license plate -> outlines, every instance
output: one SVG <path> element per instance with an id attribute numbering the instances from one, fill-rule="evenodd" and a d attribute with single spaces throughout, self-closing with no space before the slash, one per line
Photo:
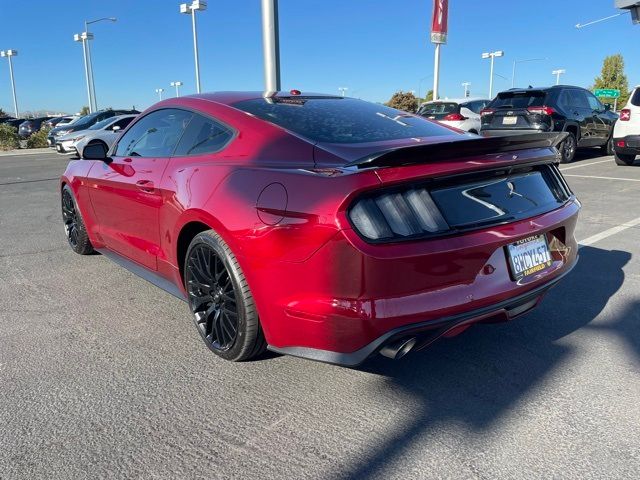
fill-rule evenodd
<path id="1" fill-rule="evenodd" d="M 517 122 L 517 117 L 515 116 L 505 116 L 502 121 L 503 125 L 515 125 Z"/>
<path id="2" fill-rule="evenodd" d="M 526 238 L 507 246 L 508 257 L 513 277 L 516 281 L 536 274 L 552 265 L 552 259 L 545 235 L 539 235 Z"/>

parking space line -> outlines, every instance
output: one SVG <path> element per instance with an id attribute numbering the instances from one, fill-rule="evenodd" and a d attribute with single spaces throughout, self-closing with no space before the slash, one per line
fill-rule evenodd
<path id="1" fill-rule="evenodd" d="M 610 157 L 609 159 L 601 160 L 593 162 L 581 164 L 565 167 L 560 169 L 562 172 L 573 169 L 578 168 L 584 167 L 596 164 L 607 162 L 611 162 L 611 161 Z"/>
<path id="2" fill-rule="evenodd" d="M 565 177 L 569 177 L 590 178 L 595 179 L 616 180 L 627 181 L 640 182 L 640 179 L 623 178 L 619 177 L 614 177 L 596 176 L 584 175 L 566 174 Z"/>
<path id="3" fill-rule="evenodd" d="M 614 227 L 608 229 L 604 231 L 597 234 L 591 236 L 580 242 L 579 241 L 580 246 L 588 246 L 613 235 L 633 227 L 640 225 L 640 216 L 638 218 Z"/>

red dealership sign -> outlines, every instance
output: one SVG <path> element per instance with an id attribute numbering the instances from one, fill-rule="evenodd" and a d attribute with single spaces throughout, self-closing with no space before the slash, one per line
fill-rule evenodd
<path id="1" fill-rule="evenodd" d="M 432 18 L 431 35 L 431 43 L 445 44 L 447 36 L 448 6 L 448 0 L 434 0 L 433 14 Z"/>

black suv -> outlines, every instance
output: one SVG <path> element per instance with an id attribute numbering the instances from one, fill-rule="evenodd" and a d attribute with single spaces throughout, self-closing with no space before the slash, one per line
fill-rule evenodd
<path id="1" fill-rule="evenodd" d="M 613 143 L 612 136 L 613 126 L 618 116 L 610 111 L 610 107 L 604 105 L 589 91 L 580 87 L 558 85 L 544 88 L 512 89 L 499 93 L 481 113 L 481 134 L 485 136 L 499 136 L 532 132 L 568 132 L 569 135 L 560 148 L 562 156 L 560 162 L 567 163 L 572 162 L 577 148 L 586 147 L 601 147 L 607 155 L 613 154 Z"/>
<path id="2" fill-rule="evenodd" d="M 117 115 L 135 114 L 139 114 L 140 112 L 136 110 L 118 110 L 108 109 L 106 110 L 102 110 L 86 115 L 70 123 L 52 129 L 49 133 L 47 139 L 49 145 L 53 147 L 56 142 L 56 137 L 69 134 L 75 131 L 85 130 L 99 122 Z"/>

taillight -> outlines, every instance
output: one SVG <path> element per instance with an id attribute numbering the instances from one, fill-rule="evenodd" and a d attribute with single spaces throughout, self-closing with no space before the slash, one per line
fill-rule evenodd
<path id="1" fill-rule="evenodd" d="M 631 110 L 627 109 L 624 109 L 620 111 L 619 120 L 622 121 L 630 121 L 631 114 Z"/>
<path id="2" fill-rule="evenodd" d="M 546 106 L 531 106 L 533 107 L 528 107 L 527 109 L 530 113 L 546 115 L 551 115 L 556 112 L 553 108 Z"/>
<path id="3" fill-rule="evenodd" d="M 616 146 L 620 148 L 625 148 L 626 145 L 624 140 L 619 140 L 616 142 Z"/>
<path id="4" fill-rule="evenodd" d="M 483 116 L 492 114 L 496 111 L 494 109 L 486 108 L 481 110 L 480 115 Z"/>
<path id="5" fill-rule="evenodd" d="M 449 227 L 426 189 L 420 188 L 401 192 L 383 193 L 378 195 L 357 200 L 350 209 L 348 215 L 355 229 L 365 238 L 374 241 L 391 241 L 408 237 L 437 233 L 449 230 Z"/>
<path id="6" fill-rule="evenodd" d="M 465 117 L 459 113 L 452 113 L 447 115 L 442 119 L 445 121 L 462 121 L 467 119 L 467 117 Z"/>

